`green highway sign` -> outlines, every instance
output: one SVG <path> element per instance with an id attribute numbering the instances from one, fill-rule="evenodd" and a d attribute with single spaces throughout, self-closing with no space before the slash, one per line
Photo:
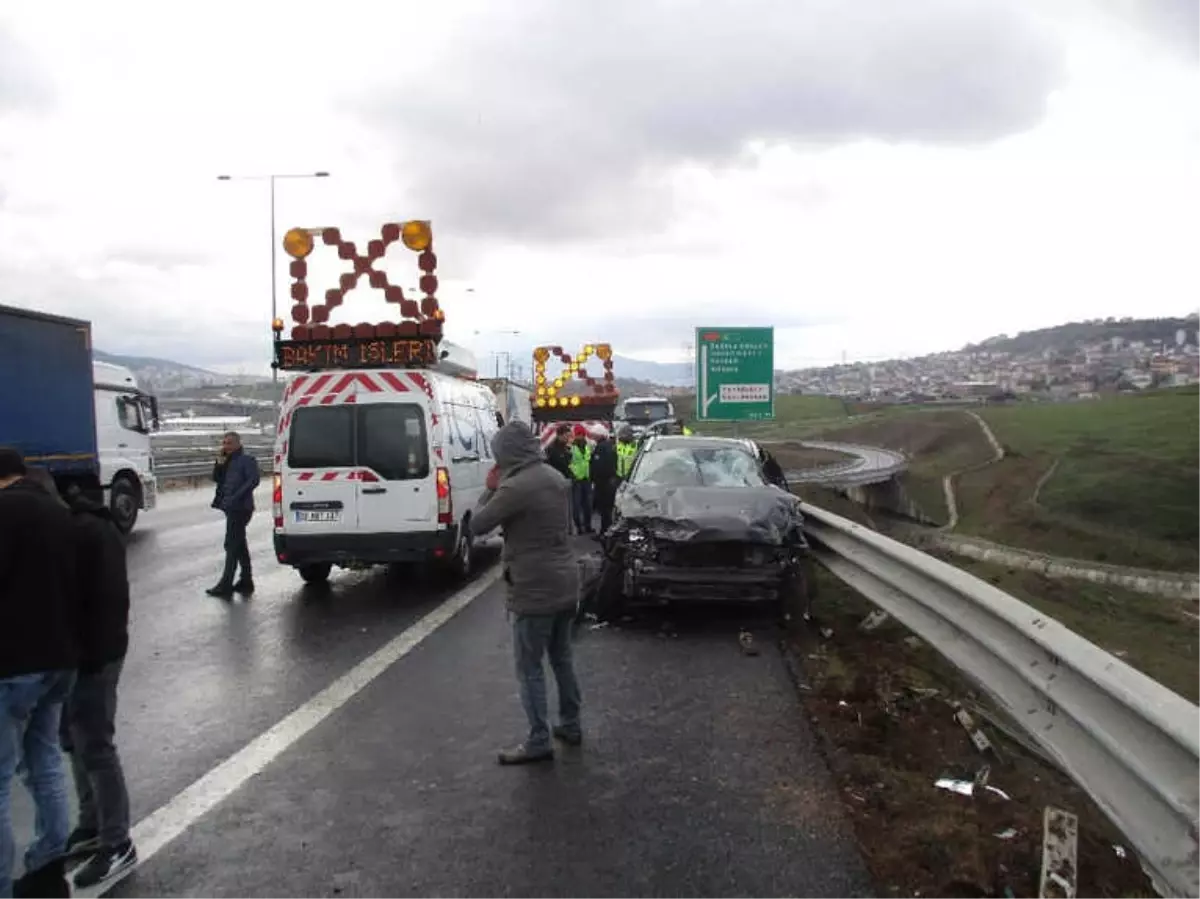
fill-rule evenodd
<path id="1" fill-rule="evenodd" d="M 695 333 L 697 394 L 695 416 L 697 420 L 720 421 L 767 420 L 774 418 L 774 369 L 773 360 L 774 340 L 773 327 L 748 328 L 697 328 Z"/>

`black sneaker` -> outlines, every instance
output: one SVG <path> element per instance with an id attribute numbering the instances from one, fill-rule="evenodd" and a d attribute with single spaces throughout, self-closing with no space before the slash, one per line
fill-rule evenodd
<path id="1" fill-rule="evenodd" d="M 580 746 L 583 741 L 583 736 L 581 731 L 577 729 L 570 729 L 558 724 L 553 729 L 553 737 L 570 746 Z"/>
<path id="2" fill-rule="evenodd" d="M 219 584 L 206 590 L 206 594 L 210 596 L 225 599 L 229 599 L 234 596 L 233 587 L 221 584 Z"/>
<path id="3" fill-rule="evenodd" d="M 255 589 L 253 581 L 247 578 L 245 578 L 233 585 L 232 590 L 237 593 L 248 596 L 254 593 Z"/>
<path id="4" fill-rule="evenodd" d="M 104 849 L 96 853 L 74 873 L 73 883 L 76 890 L 86 889 L 112 879 L 135 865 L 137 861 L 137 852 L 131 840 L 126 840 L 122 845 L 109 849 Z"/>
<path id="5" fill-rule="evenodd" d="M 61 857 L 34 871 L 25 873 L 22 877 L 12 882 L 12 896 L 16 899 L 34 899 L 38 897 L 46 899 L 71 896 L 70 886 L 65 875 L 65 860 Z"/>
<path id="6" fill-rule="evenodd" d="M 519 765 L 545 761 L 551 761 L 555 758 L 553 748 L 537 749 L 531 749 L 523 743 L 510 749 L 502 750 L 498 753 L 498 760 L 501 765 Z"/>
<path id="7" fill-rule="evenodd" d="M 97 831 L 83 828 L 76 828 L 68 838 L 66 846 L 66 856 L 75 857 L 82 855 L 88 855 L 98 852 L 101 848 L 101 843 Z"/>

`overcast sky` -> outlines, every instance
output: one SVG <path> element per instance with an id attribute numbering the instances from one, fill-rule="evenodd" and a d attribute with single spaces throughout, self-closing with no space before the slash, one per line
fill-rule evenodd
<path id="1" fill-rule="evenodd" d="M 330 179 L 278 182 L 278 227 L 337 225 L 362 244 L 386 221 L 433 220 L 449 335 L 481 352 L 608 339 L 625 356 L 679 360 L 695 326 L 774 324 L 781 367 L 914 355 L 994 335 L 1095 316 L 1187 314 L 1200 297 L 1200 56 L 1196 0 L 679 0 L 387 2 L 85 3 L 5 0 L 0 15 L 0 302 L 90 318 L 100 347 L 230 370 L 266 371 L 270 336 L 270 206 L 265 181 L 217 182 L 216 175 L 330 171 Z M 366 287 L 350 294 L 335 321 L 378 321 L 388 307 Z M 416 262 L 398 246 L 387 265 L 396 284 L 416 284 Z M 341 265 L 318 247 L 316 287 L 333 286 Z M 279 254 L 280 310 L 288 318 L 286 258 Z"/>

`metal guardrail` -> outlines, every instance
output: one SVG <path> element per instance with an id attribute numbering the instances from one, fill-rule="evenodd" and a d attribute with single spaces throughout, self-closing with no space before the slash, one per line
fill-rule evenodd
<path id="1" fill-rule="evenodd" d="M 216 452 L 211 440 L 201 447 L 193 445 L 169 446 L 155 446 L 153 450 L 154 471 L 158 480 L 173 479 L 183 479 L 205 477 L 211 473 L 216 456 Z M 243 449 L 257 460 L 263 474 L 271 473 L 273 469 L 273 445 L 245 443 Z"/>
<path id="2" fill-rule="evenodd" d="M 1162 895 L 1200 896 L 1198 824 L 1200 817 L 1200 708 L 1036 610 L 970 574 L 825 510 L 805 504 L 806 530 L 815 556 L 829 571 L 930 644 L 985 691 L 1012 720 L 1093 799 L 1130 842 Z"/>

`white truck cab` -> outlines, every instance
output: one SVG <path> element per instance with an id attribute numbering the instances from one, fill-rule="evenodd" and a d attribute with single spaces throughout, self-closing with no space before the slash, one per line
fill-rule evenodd
<path id="1" fill-rule="evenodd" d="M 617 412 L 618 428 L 627 425 L 631 427 L 636 437 L 641 437 L 654 424 L 675 418 L 675 410 L 670 400 L 664 397 L 649 396 L 635 397 L 624 399 Z"/>
<path id="2" fill-rule="evenodd" d="M 298 373 L 285 386 L 277 429 L 273 491 L 274 545 L 278 562 L 295 567 L 307 583 L 326 581 L 334 565 L 351 568 L 390 563 L 436 561 L 458 576 L 468 577 L 473 562 L 469 516 L 485 489 L 486 474 L 494 464 L 489 444 L 500 425 L 494 391 L 477 380 L 475 357 L 464 349 L 443 340 L 440 363 L 428 368 L 341 368 Z"/>
<path id="3" fill-rule="evenodd" d="M 104 500 L 113 514 L 116 525 L 125 534 L 133 530 L 140 510 L 149 510 L 155 508 L 157 489 L 150 439 L 157 417 L 156 399 L 140 389 L 132 372 L 125 367 L 93 360 L 93 386 L 97 443 Z"/>

